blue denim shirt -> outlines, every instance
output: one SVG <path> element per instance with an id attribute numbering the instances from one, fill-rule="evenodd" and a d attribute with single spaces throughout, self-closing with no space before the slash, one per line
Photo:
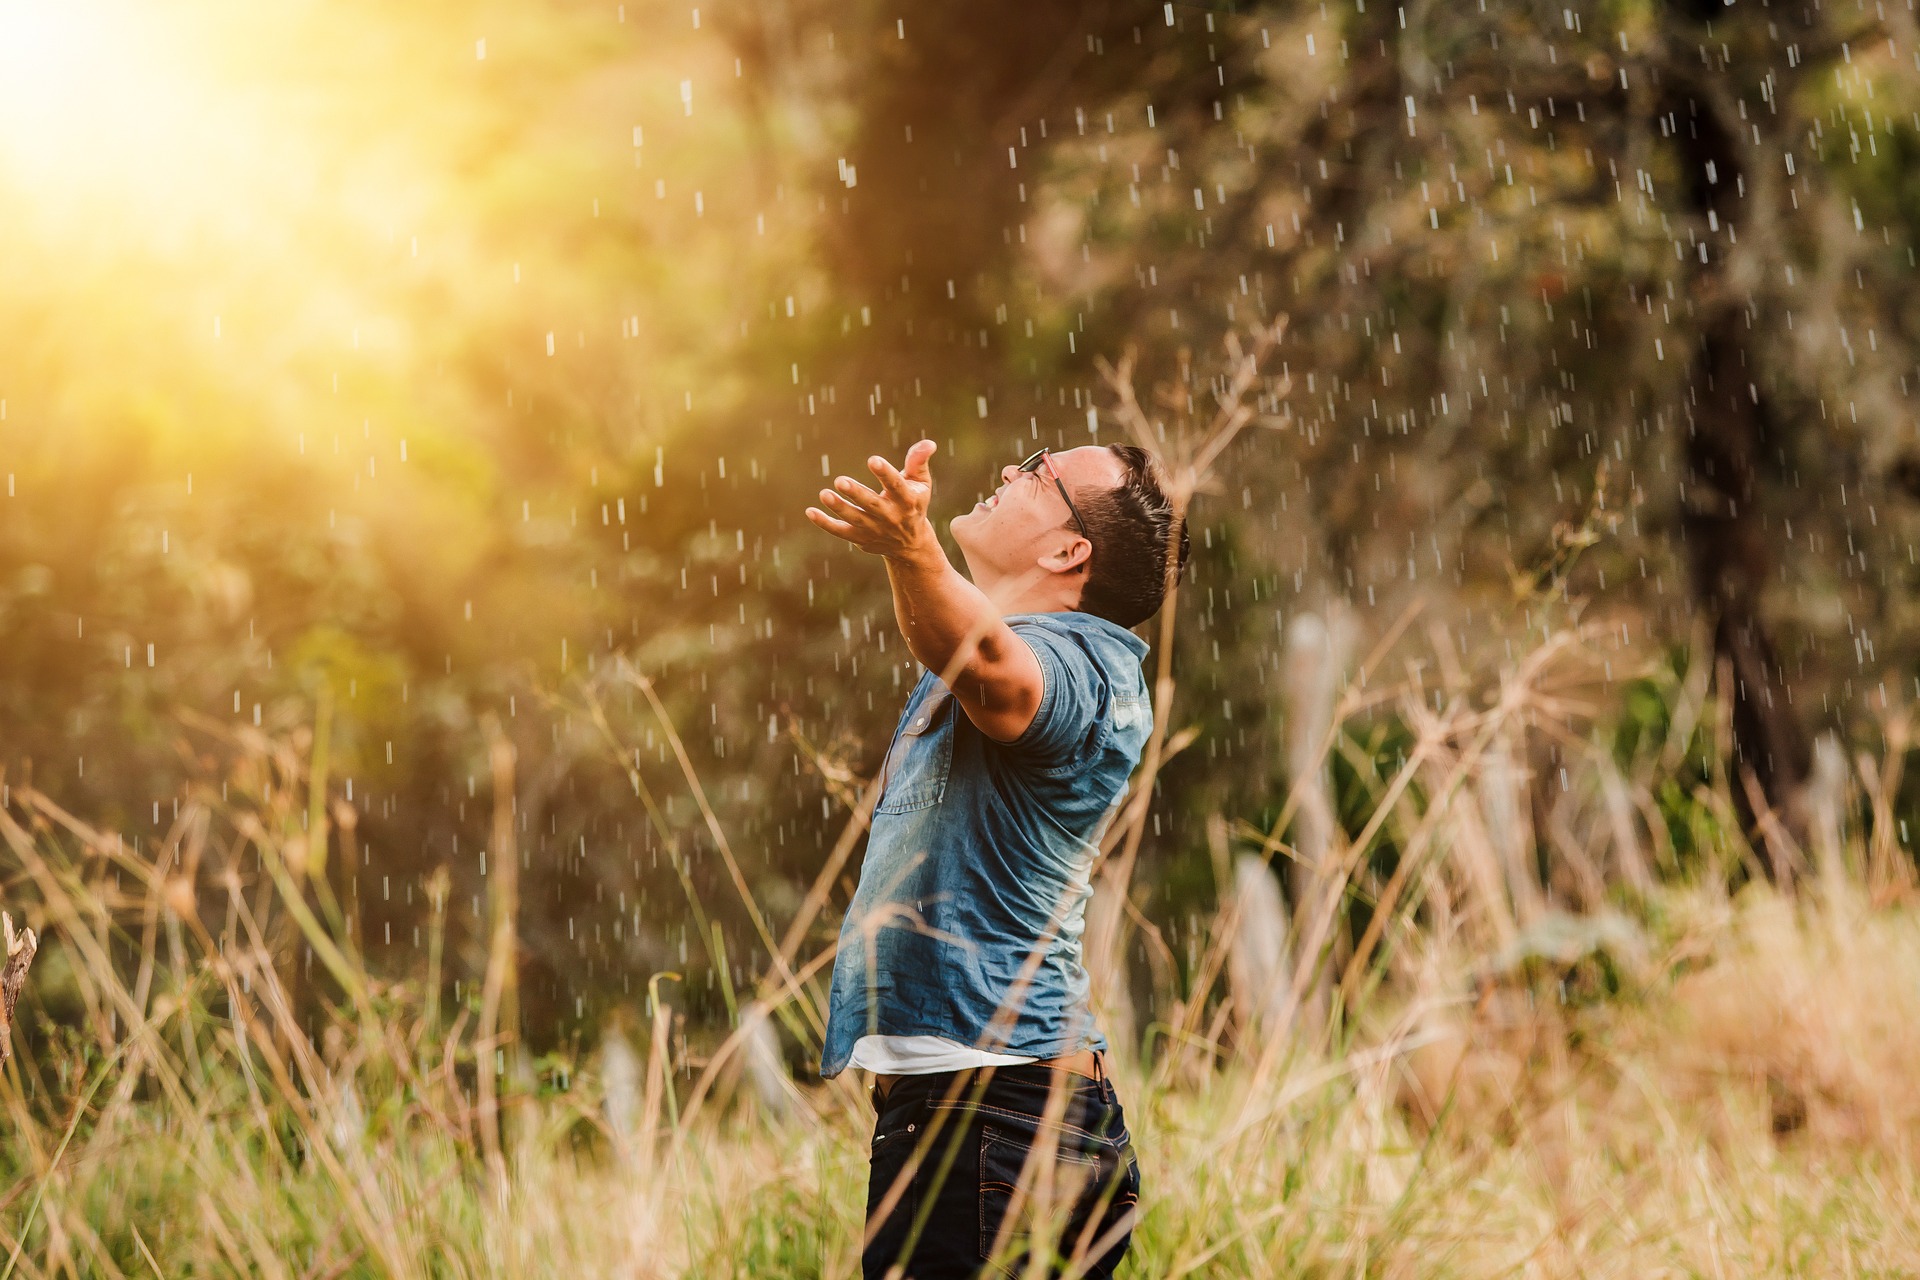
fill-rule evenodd
<path id="1" fill-rule="evenodd" d="M 858 887 L 840 932 L 821 1071 L 829 1079 L 844 1070 L 861 1035 L 935 1035 L 991 1051 L 1045 1058 L 1107 1045 L 1091 1019 L 1081 941 L 1096 847 L 1150 734 L 1152 711 L 1141 663 L 1148 646 L 1131 632 L 1089 613 L 1011 615 L 1006 620 L 1039 660 L 1045 686 L 1033 723 L 1014 743 L 998 744 L 974 726 L 933 672 L 923 673 L 910 698 L 889 750 Z"/>

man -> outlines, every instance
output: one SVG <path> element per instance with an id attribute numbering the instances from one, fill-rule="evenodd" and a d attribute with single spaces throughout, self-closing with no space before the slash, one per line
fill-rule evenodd
<path id="1" fill-rule="evenodd" d="M 885 559 L 901 634 L 923 668 L 887 754 L 861 878 L 839 939 L 821 1070 L 829 1079 L 851 1066 L 873 1071 L 875 1111 L 862 1272 L 870 1280 L 1018 1274 L 1030 1252 L 1110 1277 L 1128 1248 L 1139 1194 L 1139 1171 L 1090 1009 L 1080 944 L 1097 845 L 1149 736 L 1152 707 L 1140 664 L 1148 646 L 1129 630 L 1154 615 L 1189 553 L 1155 460 L 1131 445 L 1044 451 L 1002 469 L 999 489 L 949 524 L 972 580 L 951 566 L 929 521 L 931 440 L 910 448 L 901 468 L 869 458 L 877 489 L 842 475 L 806 515 L 817 526 Z"/>

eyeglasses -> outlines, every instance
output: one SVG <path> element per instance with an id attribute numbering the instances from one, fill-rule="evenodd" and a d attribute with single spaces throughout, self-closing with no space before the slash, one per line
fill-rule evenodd
<path id="1" fill-rule="evenodd" d="M 1043 448 L 1023 460 L 1016 468 L 1020 473 L 1033 474 L 1044 466 L 1047 474 L 1053 481 L 1067 505 L 1082 536 L 1092 542 L 1083 519 L 1051 461 L 1048 450 Z"/>

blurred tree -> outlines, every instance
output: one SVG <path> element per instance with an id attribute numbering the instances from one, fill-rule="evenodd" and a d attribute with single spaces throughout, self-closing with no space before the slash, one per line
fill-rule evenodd
<path id="1" fill-rule="evenodd" d="M 1417 597 L 1445 603 L 1450 627 L 1497 637 L 1509 573 L 1545 559 L 1556 534 L 1597 503 L 1610 536 L 1555 580 L 1657 635 L 1682 636 L 1696 613 L 1712 619 L 1715 650 L 1729 662 L 1737 755 L 1769 805 L 1797 823 L 1811 716 L 1886 697 L 1881 677 L 1902 663 L 1862 642 L 1851 665 L 1819 642 L 1844 620 L 1846 635 L 1911 616 L 1913 513 L 1883 505 L 1913 467 L 1912 207 L 1889 170 L 1920 133 L 1909 16 L 1794 7 L 1364 4 L 1346 6 L 1268 5 L 1220 20 L 1227 62 L 1252 61 L 1258 82 L 1222 125 L 1193 131 L 1177 151 L 1140 123 L 1096 146 L 1069 133 L 1054 149 L 1024 268 L 1030 287 L 1096 319 L 1082 349 L 1141 339 L 1168 347 L 1210 340 L 1243 309 L 1293 312 L 1294 428 L 1285 447 L 1247 451 L 1270 518 L 1248 523 L 1255 558 L 1291 568 L 1304 600 L 1346 595 L 1389 615 Z"/>
<path id="2" fill-rule="evenodd" d="M 1802 839 L 1809 830 L 1801 794 L 1811 762 L 1811 738 L 1791 705 L 1786 677 L 1762 596 L 1777 562 L 1763 523 L 1771 509 L 1799 507 L 1786 496 L 1761 492 L 1766 445 L 1782 435 L 1769 418 L 1772 395 L 1763 399 L 1757 387 L 1765 355 L 1751 346 L 1752 315 L 1728 258 L 1740 223 L 1750 161 L 1736 141 L 1727 79 L 1732 59 L 1708 53 L 1703 39 L 1699 64 L 1681 57 L 1670 60 L 1663 94 L 1655 103 L 1676 151 L 1680 212 L 1705 231 L 1690 285 L 1696 329 L 1690 374 L 1686 479 L 1679 520 L 1696 601 L 1712 620 L 1714 654 L 1727 665 L 1722 680 L 1731 680 L 1736 760 L 1748 784 L 1735 793 L 1753 821 L 1753 799 L 1781 810 Z M 1702 35 L 1726 7 L 1707 0 L 1683 0 L 1671 6 L 1669 40 L 1680 45 L 1688 35 Z M 1786 883 L 1793 873 L 1772 841 L 1774 879 Z M 1717 242 L 1724 225 L 1729 243 Z"/>

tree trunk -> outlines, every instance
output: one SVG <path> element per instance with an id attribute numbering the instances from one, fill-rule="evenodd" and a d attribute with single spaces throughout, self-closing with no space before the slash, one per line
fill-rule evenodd
<path id="1" fill-rule="evenodd" d="M 1695 602 L 1713 621 L 1714 657 L 1725 660 L 1732 674 L 1733 770 L 1750 772 L 1764 801 L 1794 830 L 1804 832 L 1798 798 L 1811 764 L 1810 741 L 1787 699 L 1787 687 L 1761 605 L 1763 588 L 1775 567 L 1769 538 L 1762 528 L 1757 469 L 1767 431 L 1767 401 L 1747 346 L 1744 304 L 1728 295 L 1720 235 L 1708 236 L 1690 294 L 1699 335 L 1687 406 L 1686 484 L 1681 517 Z M 1741 183 L 1740 154 L 1705 97 L 1678 87 L 1660 103 L 1673 125 L 1681 172 L 1687 176 L 1686 205 L 1701 218 L 1726 227 L 1740 211 L 1737 196 Z M 1700 21 L 1721 6 L 1685 0 L 1676 7 L 1690 20 Z M 1732 790 L 1750 825 L 1757 817 L 1738 780 Z M 1771 870 L 1777 882 L 1789 874 L 1776 858 Z"/>

